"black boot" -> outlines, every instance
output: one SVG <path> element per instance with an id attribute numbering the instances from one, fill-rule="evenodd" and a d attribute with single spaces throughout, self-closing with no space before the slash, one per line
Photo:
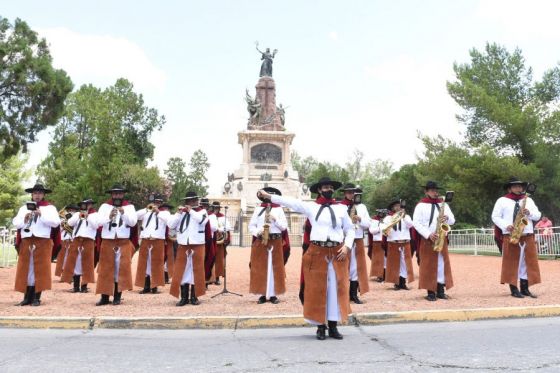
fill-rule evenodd
<path id="1" fill-rule="evenodd" d="M 319 325 L 316 334 L 316 338 L 319 340 L 325 340 L 326 338 L 326 326 L 324 325 Z"/>
<path id="2" fill-rule="evenodd" d="M 509 286 L 510 288 L 511 294 L 513 297 L 520 298 L 524 298 L 524 295 L 520 293 L 518 288 L 515 286 L 510 284 Z"/>
<path id="3" fill-rule="evenodd" d="M 537 296 L 533 294 L 529 291 L 529 285 L 528 280 L 524 279 L 520 279 L 520 284 L 521 294 L 532 298 L 537 298 Z"/>
<path id="4" fill-rule="evenodd" d="M 176 306 L 180 307 L 189 304 L 189 284 L 184 284 L 182 285 L 181 286 L 181 297 L 180 301 L 176 303 Z"/>
<path id="5" fill-rule="evenodd" d="M 159 292 L 158 293 L 158 289 L 157 287 L 153 287 L 152 289 L 151 287 L 151 293 L 154 294 L 158 294 Z"/>
<path id="6" fill-rule="evenodd" d="M 116 281 L 115 284 L 113 300 L 112 304 L 115 305 L 119 305 L 121 304 L 121 300 L 122 292 L 118 292 L 118 284 Z"/>
<path id="7" fill-rule="evenodd" d="M 350 281 L 350 300 L 356 304 L 360 304 L 364 303 L 358 298 L 358 281 Z"/>
<path id="8" fill-rule="evenodd" d="M 338 339 L 339 340 L 343 339 L 343 337 L 339 332 L 337 328 L 337 322 L 335 321 L 328 321 L 328 333 L 330 338 Z"/>
<path id="9" fill-rule="evenodd" d="M 406 281 L 407 279 L 401 276 L 399 278 L 399 288 L 405 290 L 410 290 L 407 286 Z"/>
<path id="10" fill-rule="evenodd" d="M 89 289 L 88 291 L 87 283 L 82 283 L 80 290 L 81 293 L 88 293 Z"/>
<path id="11" fill-rule="evenodd" d="M 76 293 L 80 292 L 80 276 L 78 275 L 74 275 L 73 278 L 73 288 L 71 291 L 72 293 Z"/>
<path id="12" fill-rule="evenodd" d="M 385 277 L 386 269 L 384 269 L 383 274 L 383 276 L 382 277 L 378 277 L 376 280 L 377 282 L 382 283 L 385 281 Z"/>
<path id="13" fill-rule="evenodd" d="M 142 290 L 138 293 L 143 294 L 145 294 L 150 293 L 151 289 L 150 290 L 151 281 L 150 277 L 148 274 L 145 278 L 145 282 L 143 290 Z"/>
<path id="14" fill-rule="evenodd" d="M 32 289 L 34 287 L 28 286 L 27 286 L 25 294 L 23 300 L 19 303 L 15 305 L 18 306 L 23 306 L 30 305 L 32 301 L 30 300 Z"/>
<path id="15" fill-rule="evenodd" d="M 449 298 L 445 293 L 445 285 L 440 283 L 438 283 L 437 286 L 437 298 L 442 299 L 449 299 Z"/>
<path id="16" fill-rule="evenodd" d="M 102 293 L 101 298 L 95 305 L 97 306 L 101 306 L 106 305 L 110 303 L 109 296 L 110 295 L 103 294 Z"/>
<path id="17" fill-rule="evenodd" d="M 269 301 L 273 304 L 278 304 L 279 302 L 278 298 L 275 296 L 271 296 L 273 297 L 270 297 Z"/>
<path id="18" fill-rule="evenodd" d="M 216 285 L 221 285 L 221 283 L 219 277 L 220 276 L 216 276 L 216 279 L 214 283 Z"/>
<path id="19" fill-rule="evenodd" d="M 266 303 L 266 296 L 264 295 L 260 297 L 259 298 L 257 302 L 257 304 L 262 304 Z"/>
<path id="20" fill-rule="evenodd" d="M 190 298 L 190 303 L 193 305 L 199 305 L 200 303 L 197 297 L 196 298 L 195 290 L 195 286 L 193 285 L 191 285 L 190 288 L 191 293 Z"/>
<path id="21" fill-rule="evenodd" d="M 428 293 L 426 297 L 425 298 L 426 300 L 431 301 L 435 301 L 437 300 L 436 295 L 436 293 L 432 291 L 429 291 L 428 289 L 427 293 Z"/>
<path id="22" fill-rule="evenodd" d="M 31 307 L 32 306 L 40 306 L 41 302 L 41 296 L 42 292 L 34 292 L 35 288 L 33 287 L 32 299 Z"/>
<path id="23" fill-rule="evenodd" d="M 169 284 L 169 274 L 166 270 L 164 273 L 164 276 L 165 284 Z"/>

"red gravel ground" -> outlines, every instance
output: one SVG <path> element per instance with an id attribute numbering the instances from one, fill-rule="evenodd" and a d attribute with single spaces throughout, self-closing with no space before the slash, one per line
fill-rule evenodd
<path id="1" fill-rule="evenodd" d="M 200 298 L 202 305 L 194 306 L 175 307 L 176 299 L 168 294 L 169 285 L 162 289 L 160 294 L 139 295 L 137 290 L 123 293 L 123 303 L 119 306 L 94 307 L 99 297 L 93 293 L 95 285 L 90 285 L 90 294 L 73 294 L 69 292 L 71 285 L 58 282 L 58 278 L 54 279 L 52 291 L 43 292 L 41 307 L 14 307 L 23 297 L 21 293 L 13 291 L 15 268 L 0 268 L 0 316 L 189 316 L 202 315 L 206 316 L 239 315 L 301 315 L 302 309 L 298 298 L 301 250 L 294 249 L 287 265 L 287 293 L 279 297 L 281 302 L 276 305 L 269 303 L 261 305 L 255 304 L 259 296 L 248 294 L 249 280 L 248 264 L 250 248 L 230 248 L 228 259 L 229 276 L 228 289 L 243 294 L 243 296 L 226 295 L 213 298 L 209 297 L 220 291 L 223 287 L 211 285 L 207 294 Z M 382 284 L 371 281 L 369 293 L 361 297 L 366 303 L 362 305 L 352 305 L 352 312 L 396 311 L 518 306 L 549 305 L 559 303 L 560 283 L 553 279 L 560 277 L 560 262 L 550 260 L 540 261 L 541 274 L 543 283 L 530 288 L 537 295 L 539 299 L 517 299 L 510 296 L 508 286 L 499 284 L 501 258 L 480 256 L 452 255 L 451 260 L 456 286 L 448 292 L 452 299 L 429 302 L 423 299 L 425 291 L 416 289 L 417 282 L 412 283 L 413 291 L 394 291 L 391 284 Z M 133 275 L 137 261 L 133 260 Z M 419 271 L 415 264 L 415 276 Z"/>

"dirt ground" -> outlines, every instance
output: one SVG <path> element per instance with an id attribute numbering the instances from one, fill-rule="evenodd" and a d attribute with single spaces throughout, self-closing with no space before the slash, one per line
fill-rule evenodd
<path id="1" fill-rule="evenodd" d="M 0 316 L 133 316 L 137 317 L 152 316 L 188 316 L 203 315 L 207 316 L 234 315 L 301 315 L 302 308 L 298 298 L 301 254 L 301 249 L 293 248 L 287 267 L 287 293 L 279 297 L 280 303 L 276 305 L 268 303 L 259 306 L 256 302 L 259 296 L 248 294 L 249 282 L 249 248 L 230 248 L 228 259 L 228 289 L 242 294 L 241 298 L 231 294 L 210 298 L 221 290 L 222 286 L 210 285 L 207 295 L 200 297 L 201 305 L 193 306 L 175 307 L 176 299 L 168 294 L 169 285 L 161 289 L 161 294 L 138 294 L 138 290 L 123 293 L 123 303 L 119 306 L 108 305 L 101 307 L 93 306 L 100 296 L 94 294 L 95 285 L 90 285 L 90 293 L 85 294 L 69 292 L 71 285 L 59 282 L 58 278 L 53 278 L 53 290 L 43 293 L 41 307 L 14 307 L 24 296 L 20 293 L 13 291 L 15 268 L 0 268 Z M 511 297 L 507 285 L 499 285 L 501 258 L 480 256 L 451 255 L 455 286 L 447 292 L 452 299 L 429 302 L 423 299 L 426 291 L 417 289 L 417 281 L 412 284 L 413 289 L 408 291 L 394 291 L 391 284 L 370 281 L 370 292 L 362 296 L 366 304 L 360 305 L 352 304 L 352 312 L 360 312 L 423 310 L 515 306 L 551 305 L 559 303 L 560 282 L 554 282 L 560 275 L 560 261 L 545 260 L 540 262 L 542 283 L 530 288 L 537 295 L 537 299 L 526 298 L 518 299 Z M 135 272 L 136 260 L 133 260 L 133 275 Z M 415 277 L 419 270 L 415 264 Z"/>

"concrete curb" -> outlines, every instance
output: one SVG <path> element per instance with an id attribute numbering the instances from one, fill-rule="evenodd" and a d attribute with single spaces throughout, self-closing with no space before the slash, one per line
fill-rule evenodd
<path id="1" fill-rule="evenodd" d="M 110 317 L 106 316 L 90 317 L 38 317 L 26 316 L 0 317 L 0 328 L 65 329 L 241 329 L 299 327 L 309 326 L 300 315 L 278 315 L 276 316 L 215 316 L 193 317 Z M 560 305 L 549 305 L 545 306 L 515 307 L 468 309 L 429 310 L 415 311 L 362 313 L 349 315 L 348 325 L 376 325 L 402 323 L 431 322 L 449 322 L 481 320 L 560 316 Z"/>

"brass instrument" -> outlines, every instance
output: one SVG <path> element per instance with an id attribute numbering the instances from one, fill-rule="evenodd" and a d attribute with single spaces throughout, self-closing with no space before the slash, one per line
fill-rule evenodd
<path id="1" fill-rule="evenodd" d="M 112 217 L 110 226 L 113 227 L 117 227 L 118 223 L 117 225 L 118 207 L 119 209 L 122 205 L 122 199 L 113 199 L 113 206 L 114 206 L 111 212 Z"/>
<path id="2" fill-rule="evenodd" d="M 156 207 L 154 203 L 151 203 L 147 205 L 146 210 L 151 211 L 153 211 L 155 207 Z"/>
<path id="3" fill-rule="evenodd" d="M 389 236 L 391 229 L 401 221 L 406 215 L 405 209 L 401 209 L 391 217 L 391 220 L 387 226 L 382 232 L 384 236 Z"/>
<path id="4" fill-rule="evenodd" d="M 168 235 L 168 239 L 171 241 L 176 241 L 177 239 L 177 231 L 174 229 L 169 229 Z"/>
<path id="5" fill-rule="evenodd" d="M 524 211 L 526 208 L 526 203 L 529 196 L 534 193 L 536 189 L 536 185 L 532 184 L 528 184 L 526 189 L 525 196 L 523 199 L 519 209 L 513 223 L 513 229 L 511 233 L 510 239 L 510 243 L 514 244 L 518 244 L 525 227 L 529 224 L 529 219 L 525 216 Z"/>
<path id="6" fill-rule="evenodd" d="M 88 217 L 88 212 L 86 211 L 80 211 L 79 214 L 79 219 L 82 220 L 86 220 Z"/>
<path id="7" fill-rule="evenodd" d="M 354 230 L 358 230 L 356 204 L 354 203 L 350 209 L 349 214 L 350 217 L 354 226 Z"/>
<path id="8" fill-rule="evenodd" d="M 36 216 L 35 212 L 37 208 L 37 204 L 33 201 L 31 201 L 26 203 L 28 211 L 30 211 L 31 214 L 27 223 L 23 231 L 27 233 L 30 232 L 30 228 L 32 224 L 35 220 Z"/>
<path id="9" fill-rule="evenodd" d="M 271 221 L 270 216 L 270 212 L 272 207 L 269 204 L 266 208 L 265 212 L 263 230 L 262 234 L 262 238 L 261 240 L 264 245 L 268 245 L 270 230 L 270 225 Z"/>
<path id="10" fill-rule="evenodd" d="M 226 237 L 225 226 L 222 226 L 222 225 L 220 221 L 218 217 L 218 226 L 216 234 L 216 244 L 219 245 L 223 245 Z"/>
<path id="11" fill-rule="evenodd" d="M 454 192 L 448 191 L 440 207 L 438 217 L 436 229 L 437 238 L 434 243 L 433 250 L 440 253 L 443 249 L 444 245 L 447 235 L 451 228 L 447 223 L 443 221 L 445 214 L 445 209 L 446 203 L 451 202 L 452 198 L 453 198 Z"/>
<path id="12" fill-rule="evenodd" d="M 68 224 L 68 220 L 72 217 L 72 214 L 68 212 L 64 207 L 63 209 L 58 212 L 59 216 L 61 220 L 61 226 L 63 230 L 69 234 L 73 234 L 73 227 Z"/>

